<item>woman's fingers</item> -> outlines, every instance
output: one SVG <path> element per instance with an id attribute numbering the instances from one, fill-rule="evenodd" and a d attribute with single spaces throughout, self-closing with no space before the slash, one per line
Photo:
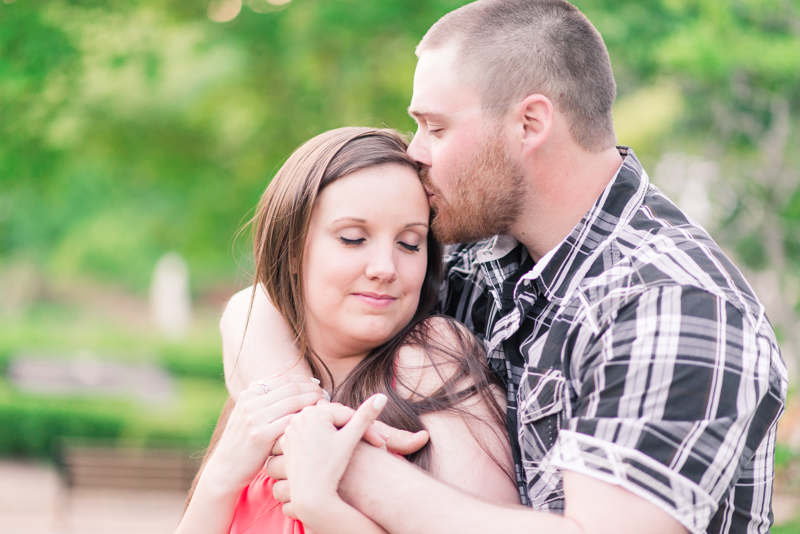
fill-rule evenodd
<path id="1" fill-rule="evenodd" d="M 363 436 L 363 439 L 368 443 L 376 447 L 382 447 L 387 445 L 387 440 L 388 436 L 385 435 L 378 430 L 374 423 L 367 429 L 367 430 Z"/>
<path id="2" fill-rule="evenodd" d="M 347 424 L 356 412 L 353 408 L 336 403 L 323 402 L 318 403 L 319 406 L 324 406 L 330 415 L 334 426 L 340 428 Z M 363 435 L 363 439 L 375 447 L 381 447 L 385 445 L 388 437 L 376 426 L 379 422 L 376 421 L 376 425 L 371 425 Z M 277 451 L 272 454 L 280 454 Z"/>
<path id="3" fill-rule="evenodd" d="M 323 390 L 320 387 L 318 381 L 304 377 L 292 376 L 284 377 L 278 376 L 276 377 L 253 382 L 242 395 L 246 395 L 246 399 L 262 399 L 268 405 L 290 396 L 314 391 L 318 391 L 322 394 L 320 398 L 324 398 Z"/>
<path id="4" fill-rule="evenodd" d="M 273 497 L 278 501 L 284 503 L 290 503 L 290 489 L 288 480 L 277 480 L 273 485 Z"/>
<path id="5" fill-rule="evenodd" d="M 388 399 L 386 395 L 382 394 L 376 394 L 369 398 L 360 406 L 347 424 L 339 430 L 338 437 L 343 440 L 346 447 L 354 448 L 377 418 L 387 403 Z"/>
<path id="6" fill-rule="evenodd" d="M 284 455 L 272 456 L 267 463 L 267 474 L 274 480 L 279 481 L 286 480 L 286 465 Z"/>
<path id="7" fill-rule="evenodd" d="M 311 392 L 294 395 L 278 400 L 277 402 L 266 404 L 255 405 L 254 409 L 263 410 L 264 415 L 267 419 L 271 418 L 275 419 L 290 414 L 295 414 L 306 407 L 315 405 L 321 397 L 321 391 L 313 391 Z"/>
<path id="8" fill-rule="evenodd" d="M 374 426 L 380 433 L 386 436 L 386 446 L 388 451 L 396 454 L 405 455 L 411 454 L 421 449 L 429 441 L 429 435 L 427 431 L 423 430 L 413 433 L 392 427 L 380 421 L 375 421 Z"/>
<path id="9" fill-rule="evenodd" d="M 273 421 L 270 425 L 269 429 L 270 435 L 271 433 L 270 439 L 275 439 L 273 440 L 278 441 L 285 432 L 291 422 L 296 413 L 290 413 Z"/>
<path id="10" fill-rule="evenodd" d="M 278 439 L 273 446 L 271 453 L 270 452 L 271 456 L 278 456 L 283 455 L 283 449 L 282 444 L 280 439 Z"/>
<path id="11" fill-rule="evenodd" d="M 291 503 L 292 502 L 286 502 L 282 507 L 282 511 L 283 515 L 290 519 L 292 519 L 297 520 L 298 518 Z"/>

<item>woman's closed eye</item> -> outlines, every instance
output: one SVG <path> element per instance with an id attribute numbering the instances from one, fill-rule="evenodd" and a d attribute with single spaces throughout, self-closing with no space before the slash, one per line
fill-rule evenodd
<path id="1" fill-rule="evenodd" d="M 349 246 L 359 245 L 365 242 L 366 239 L 364 238 L 353 239 L 349 239 L 343 236 L 339 236 L 339 239 L 344 245 Z"/>
<path id="2" fill-rule="evenodd" d="M 414 245 L 400 241 L 399 245 L 405 249 L 412 252 L 419 252 L 420 248 L 419 249 L 419 245 Z"/>

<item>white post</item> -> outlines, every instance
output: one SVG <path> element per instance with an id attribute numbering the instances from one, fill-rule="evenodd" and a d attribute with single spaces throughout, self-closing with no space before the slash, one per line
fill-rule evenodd
<path id="1" fill-rule="evenodd" d="M 174 341 L 179 341 L 185 337 L 190 327 L 192 318 L 191 301 L 189 286 L 189 271 L 188 266 L 183 258 L 177 254 L 172 252 L 164 255 L 158 262 L 154 270 L 150 292 L 150 300 L 151 312 L 157 325 L 164 336 Z"/>

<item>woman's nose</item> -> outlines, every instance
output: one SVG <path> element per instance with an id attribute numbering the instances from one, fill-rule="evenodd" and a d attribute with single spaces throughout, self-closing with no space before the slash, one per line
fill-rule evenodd
<path id="1" fill-rule="evenodd" d="M 392 252 L 387 251 L 376 254 L 371 257 L 366 269 L 366 275 L 368 279 L 383 282 L 389 282 L 394 281 L 397 277 L 397 271 Z"/>

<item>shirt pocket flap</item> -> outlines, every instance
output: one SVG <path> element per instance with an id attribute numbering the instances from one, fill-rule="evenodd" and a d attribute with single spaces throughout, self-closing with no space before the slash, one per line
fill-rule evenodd
<path id="1" fill-rule="evenodd" d="M 564 407 L 565 379 L 560 371 L 555 369 L 528 367 L 523 374 L 518 393 L 518 408 L 519 420 L 521 424 L 529 424 L 544 418 L 561 413 Z"/>

